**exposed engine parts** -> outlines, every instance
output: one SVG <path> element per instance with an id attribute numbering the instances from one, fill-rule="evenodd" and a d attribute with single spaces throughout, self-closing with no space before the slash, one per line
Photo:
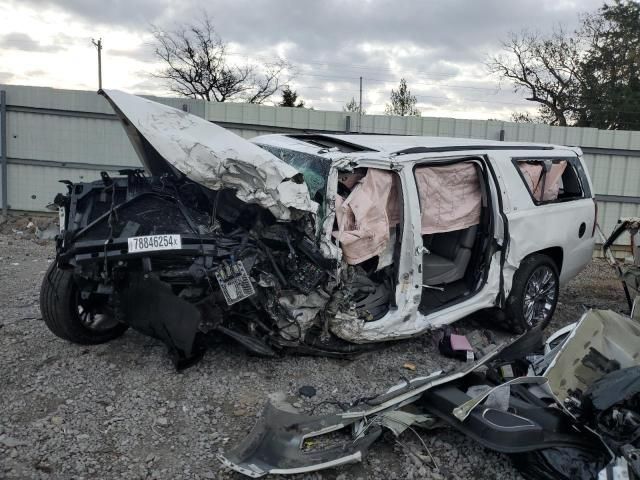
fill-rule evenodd
<path id="1" fill-rule="evenodd" d="M 374 318 L 388 307 L 389 287 L 369 279 L 360 266 L 341 271 L 337 262 L 325 258 L 315 244 L 309 219 L 303 215 L 295 222 L 278 223 L 268 210 L 237 200 L 233 192 L 226 190 L 215 192 L 186 179 L 178 180 L 169 176 L 147 177 L 139 170 L 122 171 L 123 177 L 112 178 L 104 172 L 100 181 L 68 185 L 68 195 L 58 195 L 55 203 L 68 214 L 67 227 L 58 240 L 58 266 L 72 268 L 84 306 L 96 313 L 108 314 L 114 319 L 162 340 L 169 346 L 178 366 L 185 366 L 200 355 L 215 336 L 223 333 L 257 354 L 272 355 L 285 348 L 311 353 L 341 355 L 356 352 L 358 347 L 331 337 L 321 320 L 328 308 L 350 311 L 364 318 Z"/>

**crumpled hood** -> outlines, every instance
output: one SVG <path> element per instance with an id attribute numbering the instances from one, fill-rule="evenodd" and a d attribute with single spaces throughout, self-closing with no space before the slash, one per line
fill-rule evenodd
<path id="1" fill-rule="evenodd" d="M 259 205 L 269 210 L 278 220 L 290 220 L 295 210 L 315 213 L 319 205 L 311 200 L 301 173 L 275 156 L 242 138 L 204 119 L 156 102 L 115 90 L 102 90 L 101 94 L 105 96 L 123 123 L 126 131 L 143 165 L 153 175 L 180 172 L 192 180 L 214 190 L 225 188 L 233 189 L 239 199 L 245 202 Z"/>

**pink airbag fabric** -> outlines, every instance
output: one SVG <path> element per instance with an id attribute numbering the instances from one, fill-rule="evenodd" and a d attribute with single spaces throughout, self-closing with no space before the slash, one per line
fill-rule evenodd
<path id="1" fill-rule="evenodd" d="M 480 222 L 481 205 L 481 192 L 479 180 L 476 168 L 473 163 L 460 163 L 452 165 L 433 167 L 419 167 L 415 169 L 415 173 L 421 209 L 421 234 L 429 234 L 447 232 L 463 229 L 476 225 Z"/>
<path id="2" fill-rule="evenodd" d="M 561 178 L 568 164 L 564 160 L 553 164 L 550 170 L 546 175 L 544 183 L 544 195 L 542 192 L 542 182 L 541 178 L 543 167 L 541 163 L 530 163 L 522 161 L 518 162 L 518 166 L 524 177 L 528 187 L 534 198 L 540 201 L 548 201 L 557 199 L 560 187 Z"/>
<path id="3" fill-rule="evenodd" d="M 453 350 L 460 351 L 473 351 L 473 349 L 465 335 L 450 334 L 450 343 Z"/>
<path id="4" fill-rule="evenodd" d="M 336 199 L 336 218 L 339 230 L 333 232 L 333 236 L 337 239 L 341 247 L 345 261 L 352 265 L 358 264 L 383 252 L 387 246 L 390 238 L 389 230 L 400 221 L 399 189 L 397 175 L 387 171 L 369 168 L 364 178 L 360 179 L 346 199 L 338 195 Z M 352 176 L 349 180 L 354 181 Z"/>

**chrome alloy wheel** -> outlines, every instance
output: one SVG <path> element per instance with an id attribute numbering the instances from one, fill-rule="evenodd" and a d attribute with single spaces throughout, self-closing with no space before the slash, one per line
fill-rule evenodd
<path id="1" fill-rule="evenodd" d="M 532 272 L 526 285 L 523 301 L 523 312 L 524 318 L 530 328 L 548 320 L 554 309 L 557 300 L 558 288 L 556 276 L 549 266 L 541 265 Z"/>

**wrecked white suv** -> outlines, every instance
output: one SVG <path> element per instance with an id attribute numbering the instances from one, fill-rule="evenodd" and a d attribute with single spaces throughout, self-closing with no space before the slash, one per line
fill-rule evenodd
<path id="1" fill-rule="evenodd" d="M 190 364 L 213 342 L 231 338 L 253 352 L 269 356 L 285 350 L 311 354 L 349 355 L 380 342 L 410 337 L 484 309 L 493 309 L 495 323 L 519 331 L 546 325 L 554 312 L 560 285 L 573 277 L 591 260 L 597 209 L 579 148 L 450 138 L 361 135 L 287 134 L 260 136 L 249 142 L 196 116 L 122 92 L 102 91 L 119 117 L 145 169 L 124 170 L 117 178 L 103 172 L 101 179 L 91 183 L 67 183 L 68 192 L 55 198 L 61 214 L 61 233 L 57 240 L 57 258 L 45 276 L 41 291 L 41 310 L 46 324 L 57 336 L 79 343 L 103 343 L 123 333 L 129 326 L 166 342 L 179 367 Z"/>

